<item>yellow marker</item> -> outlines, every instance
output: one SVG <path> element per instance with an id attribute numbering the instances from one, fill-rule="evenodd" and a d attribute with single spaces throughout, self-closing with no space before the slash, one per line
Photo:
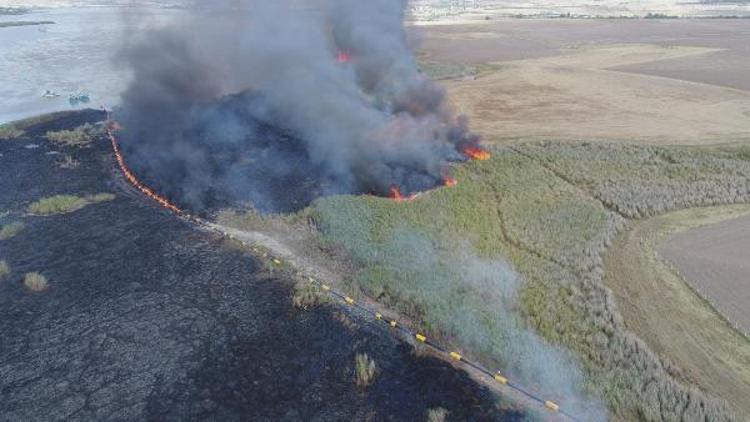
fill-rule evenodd
<path id="1" fill-rule="evenodd" d="M 377 314 L 376 312 L 375 317 L 377 320 L 381 320 L 382 318 L 382 314 L 378 313 Z"/>
<path id="2" fill-rule="evenodd" d="M 450 352 L 450 356 L 454 359 L 458 361 L 460 361 L 462 358 L 461 354 L 460 354 L 456 352 Z"/>
<path id="3" fill-rule="evenodd" d="M 344 299 L 346 303 L 350 304 L 350 305 L 354 303 L 354 299 L 351 298 L 347 296 L 346 295 Z"/>
<path id="4" fill-rule="evenodd" d="M 425 342 L 426 341 L 426 337 L 423 335 L 419 333 L 418 332 L 415 336 L 417 340 L 421 342 Z"/>
<path id="5" fill-rule="evenodd" d="M 393 321 L 390 321 L 390 326 L 394 328 L 398 325 L 397 324 L 395 320 L 391 320 Z"/>
<path id="6" fill-rule="evenodd" d="M 282 262 L 278 259 L 274 258 L 273 261 L 276 265 L 280 265 L 281 263 Z"/>
<path id="7" fill-rule="evenodd" d="M 494 379 L 500 383 L 503 384 L 507 384 L 508 380 L 499 373 L 501 372 L 497 372 L 494 376 Z"/>
<path id="8" fill-rule="evenodd" d="M 557 411 L 559 410 L 559 406 L 555 403 L 551 401 L 546 401 L 545 404 L 546 407 L 553 411 Z"/>
<path id="9" fill-rule="evenodd" d="M 325 284 L 324 284 L 321 286 L 324 291 L 328 291 L 330 290 L 330 286 L 329 286 Z"/>

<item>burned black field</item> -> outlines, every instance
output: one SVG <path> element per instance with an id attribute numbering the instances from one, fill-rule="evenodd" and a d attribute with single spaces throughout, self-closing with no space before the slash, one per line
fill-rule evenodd
<path id="1" fill-rule="evenodd" d="M 354 328 L 342 321 L 334 304 L 303 312 L 290 306 L 292 282 L 278 272 L 269 273 L 260 261 L 227 245 L 222 238 L 199 230 L 157 206 L 126 184 L 117 170 L 107 141 L 101 140 L 84 150 L 51 146 L 43 136 L 47 130 L 74 127 L 87 120 L 100 119 L 100 112 L 87 112 L 69 115 L 28 130 L 24 138 L 0 142 L 0 216 L 5 220 L 21 220 L 26 228 L 10 239 L 0 241 L 0 258 L 7 261 L 11 273 L 0 281 L 0 420 L 48 421 L 57 420 L 422 420 L 429 408 L 444 407 L 458 420 L 514 420 L 523 416 L 515 412 L 499 411 L 493 395 L 447 364 L 432 358 L 414 356 L 410 348 L 390 336 L 385 330 L 355 318 Z M 115 200 L 87 206 L 71 213 L 43 217 L 25 214 L 28 203 L 56 194 L 92 194 L 101 192 L 115 193 Z M 379 374 L 368 390 L 357 389 L 354 380 L 354 356 L 365 351 L 378 363 Z M 22 284 L 23 274 L 37 270 L 50 280 L 45 291 L 33 292 Z M 56 165 L 61 150 L 79 160 L 80 167 L 67 170 Z"/>

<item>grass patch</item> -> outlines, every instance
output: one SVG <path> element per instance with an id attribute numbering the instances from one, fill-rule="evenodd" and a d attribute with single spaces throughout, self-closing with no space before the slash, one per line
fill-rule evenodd
<path id="1" fill-rule="evenodd" d="M 46 134 L 47 139 L 52 142 L 62 146 L 75 147 L 81 148 L 90 146 L 91 143 L 103 134 L 103 128 L 86 123 L 76 128 L 71 130 L 48 131 Z"/>
<path id="2" fill-rule="evenodd" d="M 45 276 L 37 272 L 31 272 L 25 274 L 23 282 L 24 286 L 30 290 L 34 292 L 38 292 L 42 291 L 46 289 L 48 285 L 48 281 Z"/>
<path id="3" fill-rule="evenodd" d="M 16 125 L 8 123 L 10 124 L 4 124 L 0 125 L 0 139 L 7 140 L 19 138 L 25 134 L 25 131 L 19 128 Z"/>
<path id="4" fill-rule="evenodd" d="M 18 222 L 13 222 L 3 226 L 0 229 L 0 240 L 6 240 L 14 237 L 20 233 L 25 227 L 24 223 Z"/>
<path id="5" fill-rule="evenodd" d="M 372 384 L 376 375 L 377 369 L 376 362 L 365 353 L 361 354 L 358 353 L 355 358 L 355 377 L 356 385 L 361 388 L 365 388 Z"/>
<path id="6" fill-rule="evenodd" d="M 427 422 L 446 422 L 447 418 L 449 412 L 445 409 L 441 407 L 431 408 L 427 410 L 426 418 Z"/>
<path id="7" fill-rule="evenodd" d="M 11 269 L 9 265 L 6 260 L 0 260 L 0 280 L 4 279 L 5 278 L 10 275 L 11 271 Z"/>
<path id="8" fill-rule="evenodd" d="M 76 211 L 88 205 L 112 200 L 115 196 L 109 193 L 98 193 L 98 194 L 81 197 L 73 195 L 58 195 L 42 199 L 33 203 L 28 206 L 28 211 L 30 214 L 46 216 L 49 215 L 69 213 Z"/>

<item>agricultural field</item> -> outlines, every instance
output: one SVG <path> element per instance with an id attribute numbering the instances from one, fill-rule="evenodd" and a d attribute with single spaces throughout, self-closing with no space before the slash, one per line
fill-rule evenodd
<path id="1" fill-rule="evenodd" d="M 666 22 L 655 20 L 507 20 L 470 25 L 438 25 L 413 28 L 414 38 L 421 41 L 421 58 L 431 74 L 445 75 L 452 70 L 456 77 L 443 82 L 456 109 L 470 116 L 474 126 L 487 142 L 512 143 L 522 140 L 618 141 L 632 143 L 695 145 L 740 142 L 750 140 L 750 86 L 745 75 L 750 65 L 747 40 L 750 33 L 750 20 L 681 20 Z"/>

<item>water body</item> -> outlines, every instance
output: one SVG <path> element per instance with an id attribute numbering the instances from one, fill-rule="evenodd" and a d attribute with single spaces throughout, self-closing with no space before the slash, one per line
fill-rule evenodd
<path id="1" fill-rule="evenodd" d="M 21 219 L 27 227 L 14 238 L 0 242 L 0 258 L 8 261 L 13 272 L 0 283 L 0 421 L 154 420 L 163 421 L 210 420 L 235 421 L 246 420 L 424 420 L 426 409 L 440 406 L 448 409 L 455 420 L 519 420 L 518 411 L 502 411 L 492 394 L 444 361 L 414 356 L 410 347 L 394 339 L 385 328 L 354 318 L 349 321 L 339 315 L 342 308 L 330 305 L 305 312 L 290 307 L 291 281 L 277 272 L 270 275 L 254 257 L 230 247 L 218 236 L 200 231 L 160 208 L 128 186 L 117 171 L 108 143 L 104 140 L 87 149 L 57 149 L 40 136 L 48 130 L 74 127 L 99 113 L 77 114 L 30 130 L 27 138 L 0 143 L 0 224 Z M 67 214 L 45 217 L 25 216 L 27 203 L 54 194 L 86 194 L 112 191 L 117 198 Z M 362 351 L 374 357 L 381 371 L 370 389 L 358 390 L 354 383 L 354 356 Z M 20 281 L 24 272 L 41 271 L 50 281 L 44 292 L 29 292 Z M 75 170 L 58 167 L 59 152 L 70 154 L 81 163 Z"/>
<path id="2" fill-rule="evenodd" d="M 0 28 L 0 117 L 0 123 L 11 121 L 47 112 L 89 107 L 110 106 L 116 103 L 128 80 L 128 73 L 117 66 L 113 59 L 122 38 L 130 36 L 123 28 L 123 14 L 126 9 L 118 7 L 79 7 L 65 8 L 36 9 L 29 13 L 17 16 L 11 15 L 0 15 L 0 23 L 20 21 L 52 21 L 56 24 L 36 26 L 21 26 Z M 151 7 L 140 13 L 155 21 L 167 20 L 181 13 L 177 10 Z M 91 103 L 69 104 L 69 96 L 82 91 L 90 94 Z M 42 94 L 47 90 L 57 93 L 59 97 L 43 99 Z"/>

